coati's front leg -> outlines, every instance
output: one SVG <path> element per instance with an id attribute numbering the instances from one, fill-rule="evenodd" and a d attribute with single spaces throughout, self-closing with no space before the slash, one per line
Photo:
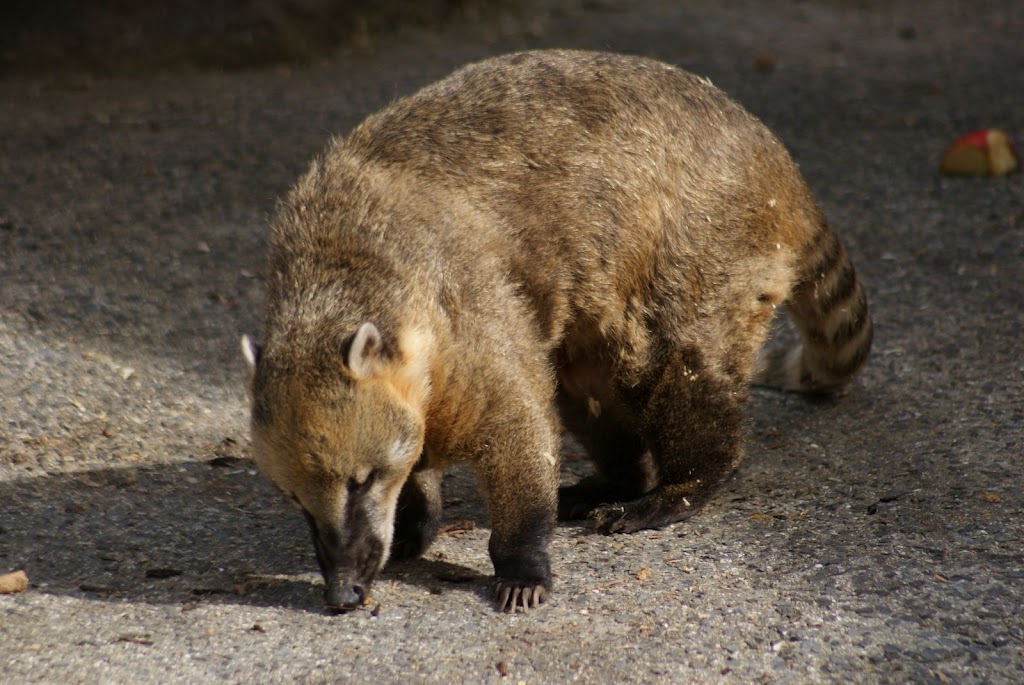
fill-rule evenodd
<path id="1" fill-rule="evenodd" d="M 553 532 L 557 505 L 558 439 L 550 409 L 540 405 L 536 398 L 520 397 L 521 405 L 512 411 L 496 410 L 498 420 L 484 431 L 487 437 L 477 462 L 477 472 L 486 494 L 492 529 L 488 550 L 495 568 L 495 595 L 498 610 L 508 612 L 524 611 L 545 601 L 552 585 L 550 561 L 547 549 Z M 510 402 L 506 399 L 500 403 L 507 406 Z"/>
<path id="2" fill-rule="evenodd" d="M 625 399 L 634 403 L 639 420 L 638 430 L 649 447 L 656 466 L 658 483 L 654 489 L 635 500 L 603 505 L 593 511 L 597 530 L 604 533 L 631 532 L 642 529 L 660 528 L 687 518 L 697 512 L 706 502 L 711 494 L 738 465 L 743 454 L 743 405 L 747 397 L 746 384 L 707 368 L 699 351 L 692 349 L 675 349 L 664 355 L 665 362 L 651 372 L 649 386 L 623 392 Z"/>
<path id="3" fill-rule="evenodd" d="M 402 488 L 396 508 L 394 532 L 391 548 L 391 558 L 396 559 L 416 558 L 425 552 L 438 533 L 441 525 L 443 505 L 441 487 L 443 473 L 441 469 L 427 467 L 423 456 Z"/>

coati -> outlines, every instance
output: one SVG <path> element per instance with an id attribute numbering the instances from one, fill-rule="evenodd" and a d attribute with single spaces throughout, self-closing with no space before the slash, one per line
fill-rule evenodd
<path id="1" fill-rule="evenodd" d="M 556 49 L 512 54 L 472 64 L 369 117 L 347 136 L 333 141 L 281 203 L 271 231 L 262 347 L 242 339 L 250 374 L 252 450 L 261 471 L 303 509 L 312 533 L 330 607 L 344 611 L 360 604 L 387 559 L 423 553 L 439 530 L 442 470 L 457 459 L 473 462 L 489 511 L 498 610 L 524 610 L 543 602 L 552 588 L 548 545 L 556 519 L 590 518 L 602 534 L 663 527 L 693 515 L 741 460 L 744 434 L 743 407 L 751 382 L 807 393 L 830 393 L 849 381 L 868 357 L 872 333 L 865 294 L 848 258 L 783 146 L 758 120 L 702 78 L 647 58 Z M 596 475 L 558 491 L 560 433 L 574 432 L 596 464 Z M 800 346 L 759 355 L 775 310 L 784 304 L 803 335 Z"/>

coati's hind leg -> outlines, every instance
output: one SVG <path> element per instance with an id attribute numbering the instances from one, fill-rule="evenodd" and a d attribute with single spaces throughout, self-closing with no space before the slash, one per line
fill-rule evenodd
<path id="1" fill-rule="evenodd" d="M 598 531 L 604 533 L 631 532 L 642 529 L 659 528 L 687 518 L 697 512 L 723 480 L 735 469 L 742 457 L 743 443 L 743 405 L 746 398 L 746 385 L 738 380 L 707 368 L 699 351 L 691 348 L 667 350 L 661 364 L 651 371 L 649 383 L 634 391 L 623 389 L 624 400 L 635 404 L 640 433 L 650 449 L 656 466 L 658 483 L 651 491 L 635 500 L 599 506 L 593 513 Z"/>
<path id="2" fill-rule="evenodd" d="M 396 559 L 414 558 L 420 556 L 429 546 L 436 536 L 440 528 L 443 504 L 441 491 L 442 473 L 440 469 L 426 468 L 422 458 L 402 488 L 396 508 L 394 534 L 391 547 L 391 558 Z"/>
<path id="3" fill-rule="evenodd" d="M 640 435 L 623 420 L 615 406 L 603 406 L 593 397 L 585 402 L 562 393 L 559 398 L 559 409 L 565 427 L 575 435 L 595 464 L 598 473 L 583 478 L 577 483 L 559 488 L 558 514 L 559 520 L 575 520 L 588 517 L 599 505 L 636 499 L 653 488 L 655 484 L 654 465 Z"/>

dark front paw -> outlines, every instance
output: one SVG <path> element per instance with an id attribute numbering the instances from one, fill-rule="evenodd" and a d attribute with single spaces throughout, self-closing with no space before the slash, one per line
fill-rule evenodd
<path id="1" fill-rule="evenodd" d="M 522 551 L 506 556 L 496 554 L 492 544 L 492 558 L 495 563 L 495 591 L 496 609 L 501 612 L 512 613 L 535 608 L 545 601 L 550 593 L 552 585 L 550 563 L 547 552 L 543 550 Z"/>
<path id="2" fill-rule="evenodd" d="M 536 608 L 547 599 L 550 589 L 550 583 L 542 581 L 532 582 L 522 582 L 511 580 L 497 579 L 495 591 L 496 609 L 500 612 L 508 613 L 525 612 L 532 608 Z"/>

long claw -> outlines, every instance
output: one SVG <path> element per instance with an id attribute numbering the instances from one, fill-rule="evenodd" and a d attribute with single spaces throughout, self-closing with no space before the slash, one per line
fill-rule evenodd
<path id="1" fill-rule="evenodd" d="M 517 586 L 500 584 L 497 589 L 496 596 L 497 610 L 504 613 L 512 613 L 525 612 L 538 607 L 546 600 L 547 591 L 543 585 L 537 585 Z"/>
<path id="2" fill-rule="evenodd" d="M 504 612 L 506 609 L 513 588 L 505 586 L 500 588 L 498 599 L 498 610 Z"/>
<path id="3" fill-rule="evenodd" d="M 521 595 L 522 589 L 518 587 L 513 589 L 510 601 L 509 610 L 510 613 L 516 613 L 518 609 L 519 600 Z"/>

